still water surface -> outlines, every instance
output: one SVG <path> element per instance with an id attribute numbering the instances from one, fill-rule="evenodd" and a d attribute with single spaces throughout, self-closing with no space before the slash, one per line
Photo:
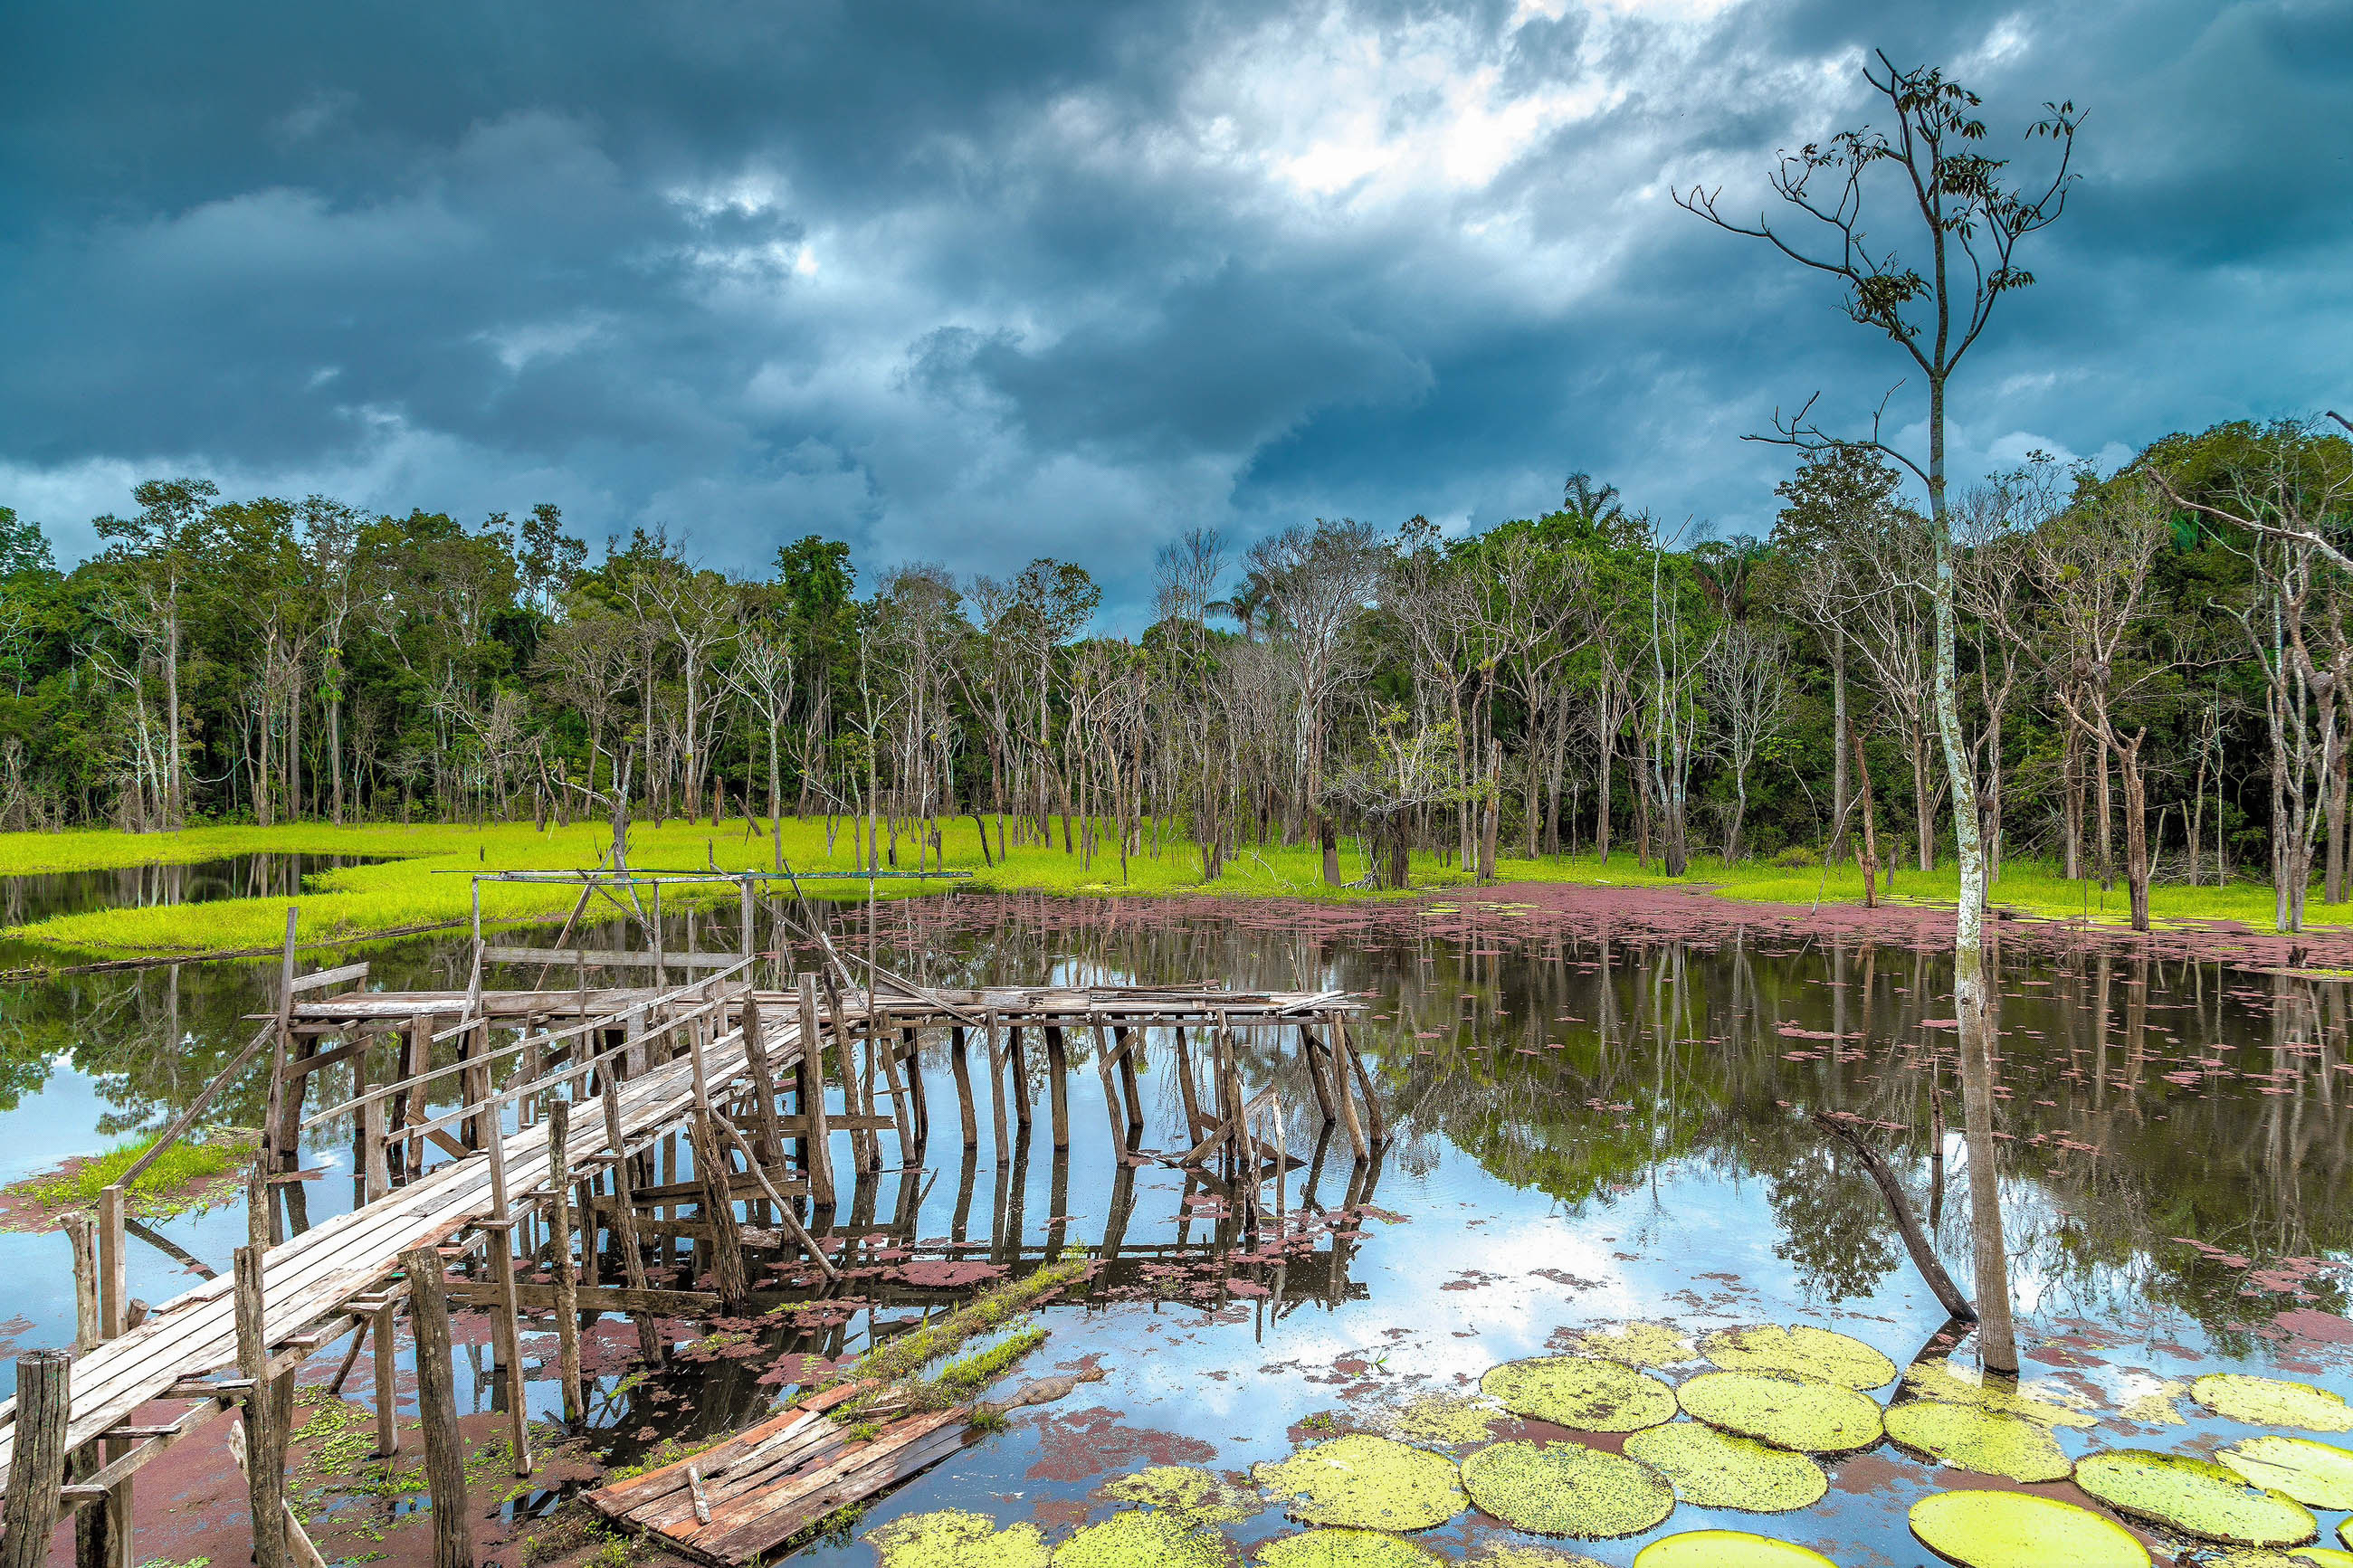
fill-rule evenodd
<path id="1" fill-rule="evenodd" d="M 1074 1050 L 1069 1159 L 1053 1157 L 1042 1105 L 1029 1145 L 998 1151 L 983 1097 L 977 1150 L 963 1151 L 943 1047 L 931 1047 L 932 1138 L 923 1170 L 886 1171 L 843 1219 L 897 1240 L 1095 1244 L 1114 1234 L 1125 1255 L 1079 1303 L 1047 1310 L 1050 1338 L 1021 1374 L 1093 1365 L 1105 1375 L 980 1442 L 877 1505 L 863 1523 L 951 1505 L 1060 1531 L 1116 1510 L 1097 1489 L 1150 1462 L 1236 1469 L 1282 1455 L 1324 1427 L 1375 1429 L 1417 1394 L 1468 1392 L 1492 1364 L 1562 1347 L 1568 1331 L 1633 1319 L 1662 1320 L 1693 1335 L 1739 1323 L 1810 1321 L 1857 1336 L 1906 1364 L 1944 1324 L 1864 1175 L 1806 1122 L 1808 1110 L 1842 1110 L 1871 1120 L 1966 1289 L 1968 1180 L 1957 1124 L 1948 961 L 1901 946 L 1799 935 L 1779 921 L 1694 936 L 1619 935 L 1524 904 L 1387 906 L 1370 915 L 950 897 L 840 915 L 842 940 L 871 942 L 885 963 L 944 984 L 1093 980 L 1356 991 L 1368 1005 L 1360 1034 L 1393 1121 L 1393 1143 L 1366 1167 L 1297 1113 L 1313 1093 L 1287 1077 L 1294 1205 L 1355 1208 L 1265 1299 L 1228 1291 L 1218 1223 L 1189 1209 L 1181 1173 L 1113 1160 L 1092 1062 Z M 2071 1454 L 2119 1446 L 2203 1452 L 2249 1433 L 2177 1400 L 2180 1426 L 2126 1422 L 2122 1406 L 2209 1371 L 2253 1370 L 2353 1394 L 2341 1260 L 2347 1258 L 2345 1001 L 2339 983 L 2100 952 L 2014 950 L 2000 958 L 2002 1187 L 2028 1372 L 2102 1420 L 2058 1437 Z M 274 974 L 267 964 L 212 964 L 58 980 L 0 991 L 0 1178 L 13 1180 L 163 1121 L 248 1038 Z M 1660 1533 L 1745 1527 L 1812 1546 L 1849 1567 L 1926 1562 L 1904 1525 L 1909 1504 L 1950 1480 L 1886 1445 L 1831 1463 L 1829 1498 L 1804 1512 L 1760 1517 L 1682 1507 L 1651 1535 L 1579 1547 L 1614 1565 Z M 685 1363 L 617 1396 L 632 1336 L 607 1319 L 596 1444 L 615 1460 L 739 1424 L 790 1390 L 761 1377 L 770 1355 Z M 69 1340 L 72 1300 L 61 1237 L 0 1234 L 0 1325 L 20 1349 Z M 851 1355 L 916 1309 L 854 1303 L 763 1335 L 766 1351 Z M 375 984 L 461 987 L 460 945 L 428 940 L 372 953 Z M 234 1207 L 154 1225 L 171 1246 L 221 1269 L 245 1229 Z M 350 1147 L 330 1136 L 305 1152 L 311 1221 L 351 1203 Z M 1153 1149 L 1180 1143 L 1170 1052 L 1154 1040 L 1146 1089 Z M 132 1293 L 159 1302 L 194 1283 L 185 1265 L 150 1245 L 132 1254 Z M 1474 1512 L 1417 1538 L 1452 1558 L 1509 1534 Z M 733 949 L 733 913 L 676 916 L 674 946 Z M 1245 1051 L 1250 1086 L 1293 1069 L 1268 1039 Z M 1272 1510 L 1229 1530 L 1244 1543 L 1289 1529 Z M 848 1540 L 802 1560 L 870 1563 L 871 1548 Z M 258 1085 L 223 1120 L 258 1120 Z M 460 1398 L 491 1398 L 469 1363 Z M 554 1416 L 555 1388 L 534 1386 L 534 1412 Z"/>

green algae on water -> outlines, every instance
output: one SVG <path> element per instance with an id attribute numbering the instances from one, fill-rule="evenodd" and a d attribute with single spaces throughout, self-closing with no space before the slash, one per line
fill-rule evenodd
<path id="1" fill-rule="evenodd" d="M 1950 1468 L 2030 1483 L 2060 1481 L 2071 1475 L 2073 1466 L 2044 1426 L 2018 1415 L 1972 1405 L 1914 1400 L 1888 1407 L 1883 1417 L 1887 1434 L 1899 1447 Z"/>
<path id="2" fill-rule="evenodd" d="M 1953 1404 L 1965 1404 L 2018 1415 L 2048 1426 L 2088 1429 L 2097 1425 L 2097 1417 L 2068 1406 L 2055 1388 L 2039 1384 L 2009 1384 L 2000 1378 L 1989 1385 L 1978 1369 L 1954 1369 L 1945 1358 L 1918 1361 L 1906 1370 L 1902 1392 L 1921 1398 Z"/>
<path id="3" fill-rule="evenodd" d="M 1603 1540 L 1641 1533 L 1665 1520 L 1676 1505 L 1673 1487 L 1662 1474 L 1636 1460 L 1574 1442 L 1533 1443 L 1514 1441 L 1496 1444 L 1471 1455 L 1462 1467 L 1463 1482 L 1472 1500 L 1482 1510 L 1515 1528 L 1537 1533 Z"/>
<path id="4" fill-rule="evenodd" d="M 2084 1492 L 2121 1513 L 2205 1540 L 2240 1545 L 2282 1547 L 2311 1542 L 2318 1532 L 2316 1520 L 2306 1509 L 2284 1494 L 2250 1487 L 2235 1471 L 2214 1462 L 2180 1455 L 2130 1449 L 2107 1451 L 2088 1456 L 2076 1466 L 2075 1482 Z"/>
<path id="5" fill-rule="evenodd" d="M 2213 1458 L 2254 1487 L 2281 1491 L 2306 1506 L 2334 1510 L 2353 1509 L 2353 1452 L 2306 1439 L 2273 1435 L 2249 1437 L 2217 1452 Z"/>
<path id="6" fill-rule="evenodd" d="M 1264 1568 L 1432 1568 L 1445 1561 L 1436 1553 L 1402 1537 L 1382 1531 L 1325 1528 L 1279 1538 L 1259 1546 L 1254 1561 Z"/>
<path id="7" fill-rule="evenodd" d="M 2049 1568 L 2063 1563 L 2070 1568 L 2150 1568 L 2149 1553 L 2128 1531 L 2097 1513 L 2071 1503 L 2026 1493 L 1993 1490 L 1968 1490 L 1933 1494 L 1912 1506 L 1908 1521 L 1914 1535 L 1939 1556 L 1964 1568 Z"/>
<path id="8" fill-rule="evenodd" d="M 1692 1421 L 1677 1421 L 1635 1433 L 1625 1440 L 1624 1454 L 1663 1473 L 1683 1500 L 1698 1507 L 1779 1513 L 1812 1506 L 1827 1493 L 1828 1479 L 1819 1464 L 1806 1456 Z"/>
<path id="9" fill-rule="evenodd" d="M 1255 1495 L 1227 1484 L 1207 1469 L 1187 1466 L 1155 1466 L 1118 1479 L 1103 1488 L 1103 1496 L 1145 1505 L 1201 1523 L 1239 1521 L 1259 1511 L 1261 1505 Z"/>
<path id="10" fill-rule="evenodd" d="M 1460 1513 L 1467 1501 L 1455 1462 L 1446 1457 L 1377 1436 L 1353 1434 L 1302 1448 L 1285 1460 L 1264 1462 L 1253 1468 L 1252 1478 L 1264 1489 L 1285 1496 L 1287 1514 L 1302 1523 L 1394 1531 L 1426 1530 Z"/>
<path id="11" fill-rule="evenodd" d="M 1229 1542 L 1217 1531 L 1197 1527 L 1177 1514 L 1130 1510 L 1080 1530 L 1052 1552 L 1051 1568 L 1227 1568 L 1234 1557 Z"/>
<path id="12" fill-rule="evenodd" d="M 1691 1341 L 1670 1324 L 1637 1320 L 1613 1327 L 1578 1331 L 1576 1336 L 1581 1352 L 1637 1368 L 1660 1369 L 1685 1364 L 1700 1358 Z"/>
<path id="13" fill-rule="evenodd" d="M 1675 1390 L 1663 1381 L 1615 1362 L 1584 1355 L 1531 1358 L 1493 1367 L 1482 1378 L 1482 1390 L 1514 1413 L 1586 1431 L 1614 1433 L 1630 1432 L 1669 1421 L 1676 1413 Z"/>
<path id="14" fill-rule="evenodd" d="M 1709 1530 L 1683 1532 L 1660 1540 L 1644 1548 L 1634 1559 L 1634 1568 L 1839 1568 L 1831 1559 L 1801 1545 L 1741 1531 Z"/>
<path id="15" fill-rule="evenodd" d="M 1802 1323 L 1786 1328 L 1766 1325 L 1720 1331 L 1706 1337 L 1699 1346 L 1704 1358 L 1726 1371 L 1786 1371 L 1862 1390 L 1878 1389 L 1894 1379 L 1898 1370 L 1890 1359 L 1872 1346 L 1852 1337 Z"/>
<path id="16" fill-rule="evenodd" d="M 2353 1432 L 2353 1409 L 2340 1395 L 2306 1384 L 2233 1373 L 2200 1376 L 2190 1385 L 2190 1395 L 2195 1402 L 2228 1419 L 2258 1426 L 2287 1426 L 2322 1432 Z"/>
<path id="17" fill-rule="evenodd" d="M 1718 1372 L 1700 1374 L 1683 1384 L 1677 1394 L 1683 1409 L 1696 1418 L 1725 1430 L 1805 1453 L 1839 1453 L 1871 1447 L 1883 1434 L 1880 1406 L 1866 1395 L 1843 1385 L 1787 1373 Z"/>
<path id="18" fill-rule="evenodd" d="M 1023 1521 L 998 1531 L 994 1519 L 967 1510 L 946 1510 L 896 1518 L 867 1532 L 863 1538 L 875 1549 L 881 1568 L 1046 1568 L 1050 1556 L 1037 1526 Z"/>

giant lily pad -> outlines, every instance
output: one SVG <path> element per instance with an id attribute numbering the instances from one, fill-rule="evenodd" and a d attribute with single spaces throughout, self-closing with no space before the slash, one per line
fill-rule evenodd
<path id="1" fill-rule="evenodd" d="M 1504 1442 L 1476 1451 L 1462 1464 L 1463 1484 L 1479 1508 L 1514 1527 L 1538 1533 L 1593 1539 L 1638 1534 L 1662 1522 L 1675 1508 L 1674 1489 L 1662 1474 L 1635 1460 L 1573 1442 L 1545 1443 Z"/>
<path id="2" fill-rule="evenodd" d="M 1214 1531 L 1199 1528 L 1179 1514 L 1130 1510 L 1078 1531 L 1052 1552 L 1052 1568 L 1228 1568 L 1233 1554 L 1225 1538 Z"/>
<path id="3" fill-rule="evenodd" d="M 2331 1510 L 2353 1509 L 2353 1452 L 2305 1439 L 2271 1435 L 2250 1437 L 2216 1453 L 2215 1458 L 2253 1486 L 2281 1491 L 2306 1506 Z"/>
<path id="4" fill-rule="evenodd" d="M 1383 1437 L 1355 1433 L 1303 1448 L 1283 1461 L 1261 1463 L 1252 1473 L 1259 1486 L 1286 1497 L 1288 1516 L 1303 1523 L 1393 1531 L 1426 1530 L 1455 1516 L 1467 1502 L 1456 1465 L 1448 1458 Z"/>
<path id="5" fill-rule="evenodd" d="M 1883 1432 L 1880 1406 L 1866 1395 L 1843 1385 L 1787 1373 L 1715 1372 L 1691 1378 L 1677 1392 L 1684 1411 L 1715 1426 L 1784 1447 L 1810 1453 L 1835 1453 L 1864 1448 L 1878 1441 Z"/>
<path id="6" fill-rule="evenodd" d="M 999 1531 L 990 1517 L 957 1509 L 901 1516 L 868 1532 L 864 1538 L 877 1552 L 881 1568 L 1046 1568 L 1050 1556 L 1037 1526 L 1019 1522 Z"/>
<path id="7" fill-rule="evenodd" d="M 1888 1435 L 1898 1446 L 1951 1468 L 2026 1482 L 2047 1482 L 2065 1479 L 2073 1467 L 2044 1426 L 2018 1415 L 1971 1405 L 1915 1400 L 1888 1407 L 1883 1417 Z"/>
<path id="8" fill-rule="evenodd" d="M 1470 1568 L 1606 1568 L 1589 1557 L 1555 1549 L 1491 1542 L 1481 1553 L 1470 1560 Z"/>
<path id="9" fill-rule="evenodd" d="M 2198 1377 L 2189 1387 L 2194 1401 L 2224 1417 L 2252 1425 L 2295 1427 L 2321 1432 L 2353 1432 L 2353 1407 L 2337 1394 L 2300 1383 L 2231 1373 Z"/>
<path id="10" fill-rule="evenodd" d="M 1577 1337 L 1583 1352 L 1639 1368 L 1663 1368 L 1683 1364 L 1699 1358 L 1691 1342 L 1671 1325 L 1651 1321 L 1636 1321 L 1617 1327 L 1579 1331 Z"/>
<path id="11" fill-rule="evenodd" d="M 2097 1425 L 2096 1417 L 2068 1406 L 2054 1388 L 2032 1384 L 2012 1384 L 1999 1379 L 1989 1385 L 1977 1369 L 1956 1370 L 1941 1357 L 1916 1362 L 1905 1371 L 1904 1391 L 1918 1397 L 1953 1404 L 1967 1404 L 2021 1416 L 2052 1427 L 2090 1428 Z"/>
<path id="12" fill-rule="evenodd" d="M 1507 1414 L 1499 1404 L 1483 1396 L 1437 1393 L 1417 1396 L 1384 1424 L 1397 1436 L 1405 1440 L 1445 1446 L 1459 1446 L 1487 1441 L 1492 1423 Z"/>
<path id="13" fill-rule="evenodd" d="M 1838 1568 L 1832 1560 L 1800 1545 L 1739 1531 L 1712 1530 L 1684 1532 L 1652 1542 L 1635 1556 L 1633 1568 Z"/>
<path id="14" fill-rule="evenodd" d="M 2246 1548 L 2228 1548 L 2210 1560 L 2211 1568 L 2353 1568 L 2353 1552 L 2326 1547 L 2308 1546 L 2284 1551 Z"/>
<path id="15" fill-rule="evenodd" d="M 1251 1516 L 1262 1506 L 1253 1494 L 1226 1484 L 1208 1470 L 1188 1466 L 1155 1466 L 1113 1480 L 1103 1489 L 1104 1495 L 1121 1500 L 1149 1505 L 1160 1510 L 1182 1515 L 1197 1522 L 1233 1522 Z"/>
<path id="16" fill-rule="evenodd" d="M 1674 1388 L 1661 1380 L 1616 1363 L 1586 1356 L 1555 1356 L 1517 1361 L 1492 1368 L 1482 1380 L 1482 1390 L 1514 1413 L 1580 1430 L 1616 1433 L 1634 1431 L 1671 1420 L 1677 1411 Z"/>
<path id="17" fill-rule="evenodd" d="M 2313 1541 L 2317 1522 L 2306 1508 L 2283 1493 L 2250 1487 L 2236 1472 L 2209 1460 L 2144 1450 L 2113 1450 L 2086 1457 L 2076 1468 L 2075 1482 L 2086 1493 L 2126 1516 L 2151 1521 L 2200 1539 L 2242 1545 L 2284 1547 Z"/>
<path id="18" fill-rule="evenodd" d="M 2063 1563 L 2072 1568 L 2150 1568 L 2149 1553 L 2127 1530 L 2091 1510 L 2066 1502 L 2026 1493 L 1989 1490 L 1937 1493 L 1919 1500 L 1908 1513 L 1912 1533 L 1938 1555 L 1965 1568 L 2047 1568 Z"/>
<path id="19" fill-rule="evenodd" d="M 1314 1529 L 1299 1534 L 1279 1538 L 1259 1546 L 1256 1560 L 1264 1568 L 1432 1568 L 1444 1561 L 1438 1554 L 1401 1537 L 1381 1531 L 1339 1529 Z"/>
<path id="20" fill-rule="evenodd" d="M 1862 1390 L 1880 1388 L 1896 1377 L 1896 1365 L 1878 1350 L 1857 1339 L 1807 1324 L 1786 1327 L 1766 1325 L 1721 1331 L 1706 1337 L 1700 1348 L 1706 1360 L 1727 1371 L 1787 1371 Z"/>
<path id="21" fill-rule="evenodd" d="M 1777 1513 L 1809 1507 L 1827 1493 L 1828 1479 L 1819 1465 L 1806 1456 L 1692 1421 L 1677 1421 L 1635 1433 L 1625 1439 L 1624 1454 L 1667 1475 L 1681 1500 L 1700 1507 Z"/>

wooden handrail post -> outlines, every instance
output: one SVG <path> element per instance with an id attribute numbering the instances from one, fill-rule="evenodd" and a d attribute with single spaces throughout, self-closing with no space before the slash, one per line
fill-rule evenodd
<path id="1" fill-rule="evenodd" d="M 70 1412 L 70 1357 L 63 1351 L 41 1350 L 17 1356 L 14 1451 L 0 1520 L 5 1526 L 5 1538 L 0 1538 L 0 1568 L 44 1568 L 58 1515 L 66 1472 L 66 1438 Z"/>
<path id="2" fill-rule="evenodd" d="M 502 1121 L 495 1102 L 490 1104 L 484 1120 L 493 1211 L 484 1223 L 493 1282 L 501 1298 L 492 1313 L 493 1346 L 506 1365 L 509 1436 L 512 1451 L 512 1474 L 527 1478 L 532 1468 L 528 1430 L 527 1384 L 522 1360 L 516 1302 L 516 1280 L 512 1224 L 504 1163 Z"/>
<path id="3" fill-rule="evenodd" d="M 104 1340 L 118 1338 L 124 1331 L 128 1302 L 124 1224 L 127 1193 L 119 1184 L 102 1189 L 99 1199 L 97 1244 L 99 1283 L 100 1337 Z"/>
<path id="4" fill-rule="evenodd" d="M 62 1216 L 59 1226 L 67 1236 L 71 1255 L 76 1297 L 76 1350 L 88 1351 L 102 1339 L 99 1263 L 93 1222 L 90 1215 L 76 1213 Z"/>
<path id="5" fill-rule="evenodd" d="M 248 1384 L 240 1418 L 244 1426 L 251 1529 L 256 1568 L 288 1568 L 288 1544 L 285 1525 L 285 1419 L 291 1412 L 280 1413 L 279 1404 L 291 1378 L 273 1379 L 269 1375 L 269 1349 L 265 1324 L 263 1250 L 250 1246 L 236 1249 L 234 1257 L 234 1301 L 239 1372 Z"/>
<path id="6" fill-rule="evenodd" d="M 463 1447 L 459 1428 L 451 1357 L 449 1319 L 441 1258 L 432 1247 L 420 1247 L 404 1255 L 403 1264 L 408 1279 L 426 1474 L 434 1521 L 435 1568 L 472 1568 L 474 1555 L 468 1514 Z"/>

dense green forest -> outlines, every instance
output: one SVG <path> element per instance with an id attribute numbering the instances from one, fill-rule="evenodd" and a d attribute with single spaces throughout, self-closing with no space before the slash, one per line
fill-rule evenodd
<path id="1" fill-rule="evenodd" d="M 811 536 L 782 543 L 757 580 L 699 567 L 688 538 L 638 531 L 591 556 L 552 506 L 467 525 L 444 514 L 370 515 L 323 498 L 226 500 L 202 479 L 142 483 L 128 514 L 96 520 L 103 552 L 60 571 L 37 524 L 0 514 L 0 829 L 100 823 L 153 831 L 198 821 L 607 816 L 618 786 L 641 815 L 771 814 L 834 816 L 875 846 L 874 816 L 910 827 L 983 813 L 998 847 L 1046 839 L 1079 854 L 1185 844 L 1208 874 L 1257 844 L 1324 842 L 1333 881 L 1343 833 L 1370 847 L 1377 881 L 1412 847 L 1441 849 L 1475 870 L 1503 854 L 1627 853 L 1677 874 L 1697 857 L 1874 855 L 1883 870 L 1934 865 L 1953 841 L 1932 695 L 1929 527 L 1875 452 L 1831 446 L 1799 461 L 1767 539 L 1696 539 L 1580 473 L 1553 512 L 1451 538 L 1418 517 L 1392 532 L 1347 520 L 1293 527 L 1236 555 L 1203 531 L 1161 550 L 1147 625 L 1133 637 L 1103 631 L 1099 587 L 1080 565 L 1041 559 L 1000 580 L 900 564 L 863 581 L 848 545 Z M 2347 542 L 2353 542 L 2353 444 L 2321 424 L 2279 423 L 2168 437 L 2108 478 L 2039 459 L 1972 488 L 1957 500 L 1960 692 L 1989 849 L 2119 882 L 2272 879 L 2292 925 L 2301 887 L 2346 897 Z"/>

